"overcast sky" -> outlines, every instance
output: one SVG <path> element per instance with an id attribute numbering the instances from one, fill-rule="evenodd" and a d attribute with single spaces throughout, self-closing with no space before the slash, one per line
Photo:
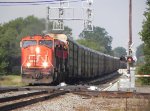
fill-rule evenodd
<path id="1" fill-rule="evenodd" d="M 94 7 L 94 19 L 93 24 L 100 27 L 105 28 L 109 35 L 113 37 L 112 47 L 114 48 L 120 46 L 127 48 L 128 41 L 129 35 L 128 22 L 129 4 L 129 0 L 94 0 L 93 9 Z M 30 15 L 33 15 L 39 18 L 45 18 L 46 14 L 46 6 L 48 5 L 41 5 L 39 6 L 0 6 L 0 23 L 2 24 L 18 17 L 26 17 Z M 142 43 L 138 34 L 141 31 L 142 27 L 142 23 L 144 19 L 144 18 L 143 14 L 146 9 L 146 0 L 132 0 L 133 2 L 133 37 L 134 47 L 136 47 Z M 71 21 L 73 22 L 68 22 L 65 24 L 69 24 L 69 28 L 70 26 L 73 30 L 73 35 L 76 39 L 80 33 L 83 29 L 83 27 L 82 22 L 76 21 Z M 20 1 L 18 0 L 0 0 L 0 2 L 13 1 Z M 37 0 L 21 0 L 24 1 L 39 1 Z M 79 2 L 78 4 L 78 8 L 80 6 L 81 2 Z M 75 6 L 77 6 L 77 3 L 76 5 L 72 4 L 70 5 Z"/>

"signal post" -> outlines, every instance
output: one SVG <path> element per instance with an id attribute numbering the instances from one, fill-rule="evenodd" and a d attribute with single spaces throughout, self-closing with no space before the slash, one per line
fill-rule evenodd
<path id="1" fill-rule="evenodd" d="M 129 75 L 130 87 L 129 85 L 130 91 L 135 91 L 135 73 L 133 67 L 131 71 L 131 66 L 132 66 L 134 62 L 133 57 L 132 44 L 133 44 L 132 41 L 132 0 L 129 0 L 129 38 L 128 47 L 127 62 L 127 72 L 130 76 Z"/>

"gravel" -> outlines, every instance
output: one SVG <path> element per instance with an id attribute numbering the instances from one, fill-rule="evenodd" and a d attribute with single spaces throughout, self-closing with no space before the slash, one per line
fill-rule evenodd
<path id="1" fill-rule="evenodd" d="M 23 107 L 25 108 L 20 108 L 13 111 L 119 111 L 124 111 L 129 109 L 132 111 L 136 109 L 136 111 L 143 111 L 142 107 L 143 108 L 147 108 L 149 102 L 147 99 L 143 99 L 129 98 L 128 99 L 124 98 L 119 99 L 117 98 L 112 98 L 94 97 L 88 97 L 77 95 L 70 93 L 68 93 L 68 94 L 57 97 L 47 101 L 41 102 L 29 106 Z M 149 111 L 148 109 L 147 111 Z M 138 109 L 140 110 L 137 110 Z"/>

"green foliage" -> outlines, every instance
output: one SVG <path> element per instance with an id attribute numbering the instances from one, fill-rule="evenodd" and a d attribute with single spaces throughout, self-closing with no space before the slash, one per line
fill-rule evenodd
<path id="1" fill-rule="evenodd" d="M 65 26 L 64 29 L 65 30 L 54 30 L 50 29 L 49 32 L 51 33 L 58 34 L 62 34 L 62 33 L 68 36 L 72 35 L 72 29 L 68 28 L 70 27 Z"/>
<path id="2" fill-rule="evenodd" d="M 146 75 L 149 74 L 150 70 L 150 65 L 146 64 L 145 64 L 141 66 L 140 67 L 138 70 L 138 74 L 142 75 Z M 142 77 L 144 78 L 140 78 L 141 83 L 144 85 L 144 84 L 149 85 L 150 85 L 150 78 L 148 78 Z"/>
<path id="3" fill-rule="evenodd" d="M 0 64 L 0 75 L 4 75 L 8 72 L 6 72 L 6 68 L 8 67 L 8 61 L 7 63 L 4 59 L 3 62 L 1 59 Z"/>
<path id="4" fill-rule="evenodd" d="M 100 51 L 107 54 L 111 54 L 112 52 L 111 44 L 112 40 L 112 37 L 108 35 L 108 34 L 104 28 L 96 27 L 94 27 L 92 32 L 83 32 L 79 35 L 80 37 L 80 39 L 76 41 L 79 43 L 87 47 L 91 48 L 95 50 Z"/>
<path id="5" fill-rule="evenodd" d="M 21 76 L 16 75 L 12 75 L 2 76 L 0 74 L 0 86 L 25 86 L 28 84 L 23 83 L 21 79 Z"/>
<path id="6" fill-rule="evenodd" d="M 127 56 L 126 49 L 122 47 L 116 47 L 113 51 L 115 57 L 119 57 L 124 56 L 125 58 L 126 54 Z"/>
<path id="7" fill-rule="evenodd" d="M 20 61 L 20 45 L 19 45 L 21 38 L 28 35 L 43 34 L 43 32 L 45 29 L 45 20 L 43 19 L 39 19 L 33 16 L 27 16 L 29 17 L 22 19 L 24 18 L 18 18 L 2 25 L 0 25 L 0 74 L 8 73 L 12 73 L 15 66 L 21 66 Z M 65 30 L 60 32 L 56 31 L 54 32 L 57 33 L 64 33 L 68 35 L 73 33 L 70 32 L 72 31 L 69 27 L 65 27 Z M 49 25 L 49 32 L 53 33 L 52 28 L 52 24 L 51 22 L 47 25 Z M 19 69 L 20 71 L 20 68 Z"/>
<path id="8" fill-rule="evenodd" d="M 148 7 L 146 12 L 144 14 L 146 18 L 147 19 L 143 22 L 142 31 L 140 33 L 141 37 L 142 35 L 142 39 L 144 42 L 144 51 L 145 61 L 145 65 L 143 65 L 140 69 L 138 73 L 145 74 L 150 74 L 150 3 L 148 0 L 147 3 Z M 150 84 L 150 78 L 142 78 L 141 80 L 143 84 Z"/>
<path id="9" fill-rule="evenodd" d="M 144 50 L 143 52 L 144 48 L 144 44 L 142 44 L 138 46 L 136 52 L 137 61 L 137 65 L 141 65 L 144 64 Z"/>
<path id="10" fill-rule="evenodd" d="M 142 44 L 138 46 L 136 52 L 136 56 L 138 60 L 139 58 L 140 57 L 144 55 L 143 48 L 144 50 L 144 44 Z"/>
<path id="11" fill-rule="evenodd" d="M 105 50 L 103 46 L 99 47 L 99 45 L 98 45 L 93 41 L 86 39 L 80 39 L 76 41 L 78 42 L 78 43 L 90 48 L 98 51 L 104 52 Z"/>

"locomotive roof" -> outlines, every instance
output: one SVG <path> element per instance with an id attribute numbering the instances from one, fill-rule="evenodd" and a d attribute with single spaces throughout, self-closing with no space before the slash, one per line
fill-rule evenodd
<path id="1" fill-rule="evenodd" d="M 64 34 L 48 34 L 44 35 L 36 35 L 26 36 L 21 39 L 23 40 L 28 39 L 32 40 L 30 39 L 42 39 L 40 38 L 47 39 L 52 38 L 53 39 L 57 39 L 63 42 L 67 42 L 67 36 Z"/>
<path id="2" fill-rule="evenodd" d="M 55 34 L 49 33 L 51 34 L 46 34 L 49 36 L 55 38 L 53 39 L 57 39 L 61 41 L 66 43 L 67 42 L 67 38 L 69 38 L 64 34 Z"/>
<path id="3" fill-rule="evenodd" d="M 42 39 L 53 39 L 53 38 L 49 36 L 48 38 L 48 36 L 40 35 L 33 35 L 29 36 L 26 36 L 21 39 L 24 40 L 34 40 L 37 39 L 35 40 Z"/>

